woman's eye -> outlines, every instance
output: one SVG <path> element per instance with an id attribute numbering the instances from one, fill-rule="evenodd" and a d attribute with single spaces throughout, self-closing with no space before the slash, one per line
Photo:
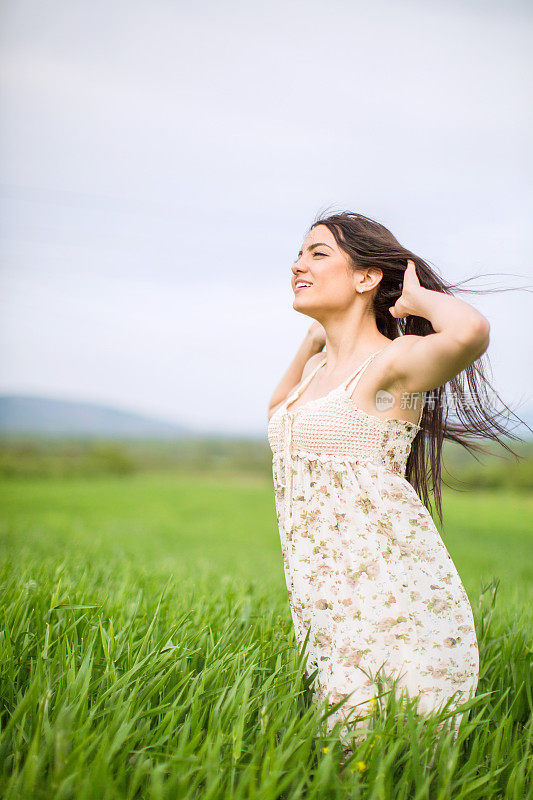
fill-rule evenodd
<path id="1" fill-rule="evenodd" d="M 313 255 L 317 255 L 324 256 L 327 254 L 321 253 L 323 252 L 314 251 Z M 299 257 L 298 257 L 292 262 L 293 264 L 296 263 L 299 259 Z"/>

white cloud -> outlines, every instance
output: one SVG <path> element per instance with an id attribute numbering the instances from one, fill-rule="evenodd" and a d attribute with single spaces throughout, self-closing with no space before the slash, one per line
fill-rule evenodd
<path id="1" fill-rule="evenodd" d="M 526 4 L 392 2 L 253 4 L 228 3 L 195 5 L 116 1 L 103 6 L 72 2 L 11 4 L 4 16 L 0 92 L 4 123 L 0 143 L 1 255 L 4 311 L 0 337 L 4 358 L 2 391 L 26 389 L 110 401 L 211 428 L 263 430 L 266 404 L 309 322 L 294 313 L 287 286 L 290 264 L 316 211 L 327 206 L 356 209 L 385 223 L 402 242 L 455 280 L 479 272 L 530 273 L 531 164 L 530 43 L 533 16 Z M 509 394 L 531 393 L 531 372 L 516 367 L 527 358 L 527 294 L 512 293 L 469 300 L 492 317 L 495 376 Z M 503 284 L 523 285 L 511 277 Z"/>

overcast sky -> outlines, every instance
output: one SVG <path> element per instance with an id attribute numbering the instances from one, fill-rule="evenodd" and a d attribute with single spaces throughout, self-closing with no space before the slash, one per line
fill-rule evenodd
<path id="1" fill-rule="evenodd" d="M 404 2 L 213 2 L 4 0 L 1 12 L 0 178 L 1 362 L 0 391 L 105 403 L 203 429 L 266 435 L 267 403 L 312 320 L 292 310 L 291 265 L 317 212 L 355 210 L 384 223 L 401 242 L 454 281 L 480 273 L 504 273 L 470 285 L 518 287 L 532 284 L 532 59 L 533 7 L 527 2 Z M 484 296 L 459 294 L 490 318 L 490 358 L 495 386 L 506 402 L 525 408 L 533 404 L 531 348 L 532 292 L 514 291 Z"/>

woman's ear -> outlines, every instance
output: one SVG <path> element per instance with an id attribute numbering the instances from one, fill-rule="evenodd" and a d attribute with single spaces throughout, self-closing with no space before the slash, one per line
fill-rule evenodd
<path id="1" fill-rule="evenodd" d="M 379 284 L 383 276 L 383 272 L 381 268 L 377 267 L 371 267 L 363 269 L 359 269 L 355 271 L 353 276 L 354 290 L 359 293 L 369 291 Z M 364 273 L 362 282 L 359 273 Z"/>
<path id="2" fill-rule="evenodd" d="M 373 267 L 368 270 L 372 275 L 373 280 L 372 285 L 372 289 L 379 284 L 383 277 L 383 270 L 378 267 Z"/>

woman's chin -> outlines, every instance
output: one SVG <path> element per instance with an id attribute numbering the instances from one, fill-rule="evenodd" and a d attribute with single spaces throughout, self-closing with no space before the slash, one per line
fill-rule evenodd
<path id="1" fill-rule="evenodd" d="M 294 298 L 292 308 L 298 312 L 312 316 L 313 312 L 313 308 L 305 303 L 300 302 L 298 298 Z"/>

